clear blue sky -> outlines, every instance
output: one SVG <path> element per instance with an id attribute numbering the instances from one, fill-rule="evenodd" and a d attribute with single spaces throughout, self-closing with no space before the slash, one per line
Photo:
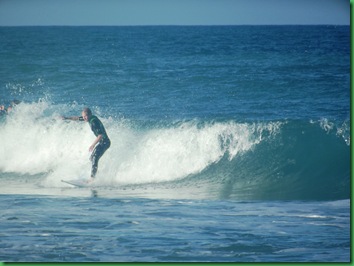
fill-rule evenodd
<path id="1" fill-rule="evenodd" d="M 0 0 L 0 26 L 37 25 L 260 25 L 265 24 L 269 25 L 280 24 L 327 24 L 350 25 L 350 0 L 344 0 Z"/>

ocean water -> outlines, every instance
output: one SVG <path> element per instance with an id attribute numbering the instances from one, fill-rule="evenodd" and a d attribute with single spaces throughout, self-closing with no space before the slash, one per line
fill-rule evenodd
<path id="1" fill-rule="evenodd" d="M 14 98 L 22 102 L 0 118 L 0 261 L 57 262 L 125 261 L 134 262 L 349 262 L 351 258 L 350 243 L 350 203 L 351 197 L 350 144 L 350 26 L 256 26 L 156 27 L 0 27 L 0 105 L 8 106 Z M 89 147 L 95 138 L 86 122 L 61 121 L 60 116 L 79 115 L 87 105 L 104 123 L 112 144 L 100 161 L 94 188 L 75 188 L 60 181 L 86 177 L 90 174 Z"/>

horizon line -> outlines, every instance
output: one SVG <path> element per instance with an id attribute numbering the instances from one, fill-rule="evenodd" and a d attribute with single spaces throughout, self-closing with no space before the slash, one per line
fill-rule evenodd
<path id="1" fill-rule="evenodd" d="M 0 27 L 202 27 L 206 26 L 204 27 L 231 26 L 350 26 L 350 24 L 296 24 L 290 23 L 292 24 L 145 24 L 123 25 L 93 25 L 95 24 L 89 25 L 91 24 L 83 25 L 65 25 L 67 24 L 62 25 L 58 24 L 46 25 L 0 25 Z"/>

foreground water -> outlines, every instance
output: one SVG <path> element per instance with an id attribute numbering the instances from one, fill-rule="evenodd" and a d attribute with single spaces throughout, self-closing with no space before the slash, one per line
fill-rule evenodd
<path id="1" fill-rule="evenodd" d="M 161 200 L 136 198 L 64 197 L 40 197 L 17 195 L 2 195 L 0 200 L 2 211 L 0 218 L 2 228 L 0 256 L 1 261 L 110 261 L 191 262 L 195 261 L 204 262 L 298 262 L 349 261 L 350 245 L 349 200 L 326 202 L 267 202 L 188 200 Z"/>

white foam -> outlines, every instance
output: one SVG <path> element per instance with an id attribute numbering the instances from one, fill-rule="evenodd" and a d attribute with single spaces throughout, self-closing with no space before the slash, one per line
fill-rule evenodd
<path id="1" fill-rule="evenodd" d="M 273 123 L 263 124 L 249 124 L 232 122 L 201 124 L 195 121 L 180 123 L 176 125 L 141 130 L 133 128 L 123 120 L 102 119 L 112 143 L 111 147 L 100 160 L 97 181 L 101 184 L 133 184 L 171 181 L 201 172 L 209 166 L 217 162 L 225 155 L 230 161 L 239 154 L 250 150 L 267 136 L 275 133 L 279 130 L 280 124 Z M 2 142 L 0 153 L 0 171 L 34 175 L 40 173 L 46 173 L 47 177 L 42 186 L 63 186 L 60 179 L 90 176 L 90 170 L 89 154 L 88 149 L 95 138 L 87 124 L 83 122 L 65 121 L 59 119 L 59 115 L 68 113 L 68 106 L 52 105 L 45 102 L 29 104 L 20 104 L 0 128 L 0 138 Z"/>

